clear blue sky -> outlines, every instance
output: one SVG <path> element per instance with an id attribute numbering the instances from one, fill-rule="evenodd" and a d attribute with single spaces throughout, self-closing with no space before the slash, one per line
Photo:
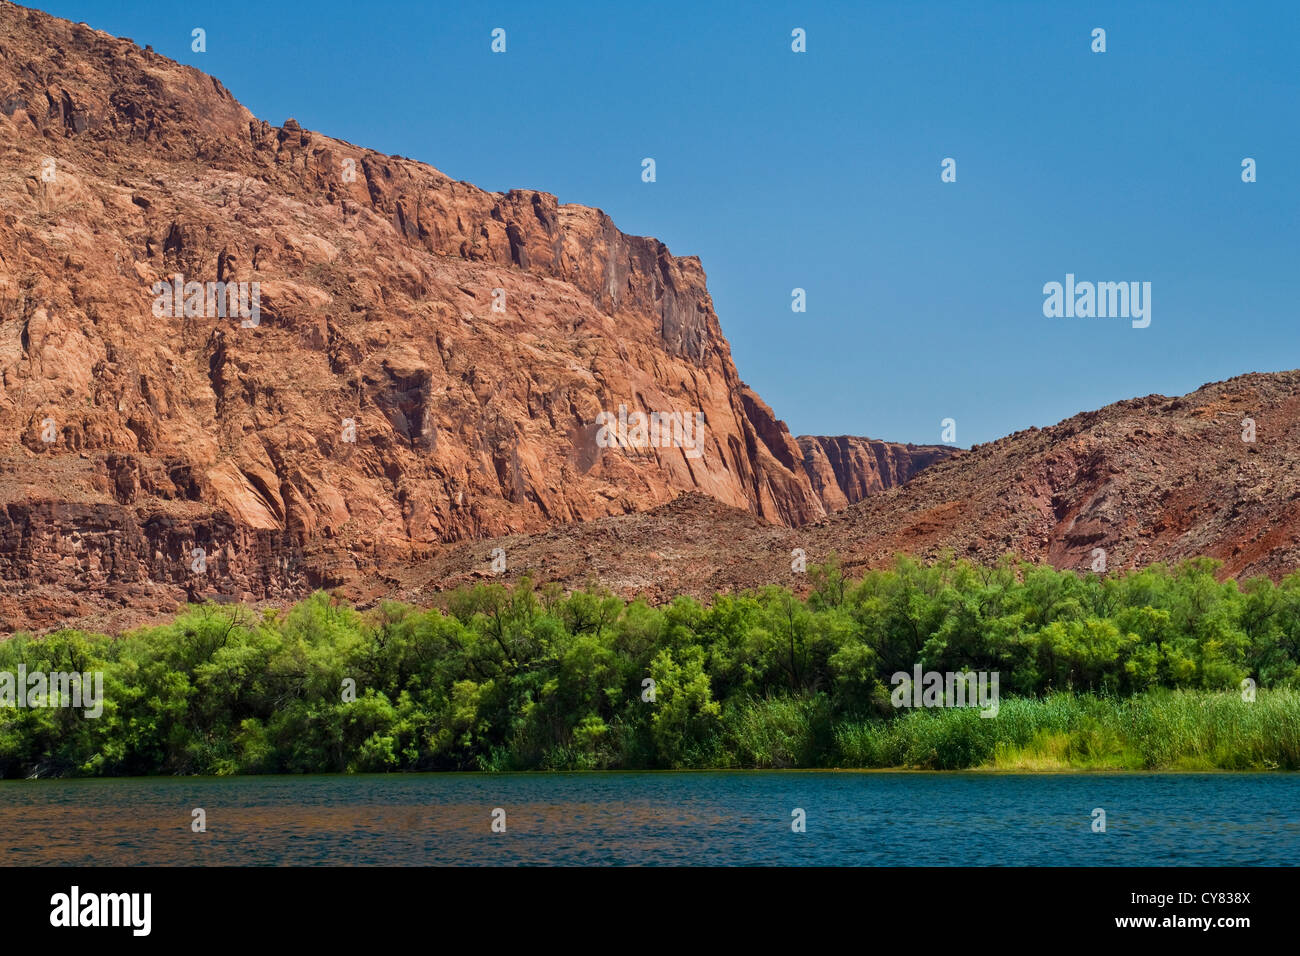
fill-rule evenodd
<path id="1" fill-rule="evenodd" d="M 901 441 L 938 442 L 942 417 L 956 418 L 958 444 L 969 445 L 1135 395 L 1181 393 L 1237 373 L 1298 367 L 1300 336 L 1300 2 L 1047 3 L 1043 2 L 739 3 L 670 2 L 508 3 L 42 0 L 41 9 L 127 37 L 217 76 L 254 114 L 278 124 L 291 115 L 306 127 L 381 151 L 419 159 L 487 189 L 536 188 L 607 211 L 625 233 L 659 236 L 675 254 L 699 255 L 740 372 L 797 434 L 859 434 Z M 1134 330 L 1125 319 L 1045 319 L 1042 286 L 1069 273 L 1081 280 L 1152 282 L 1152 325 Z M 190 52 L 193 27 L 207 29 L 207 53 Z M 792 28 L 807 30 L 807 53 L 790 52 Z M 489 51 L 494 27 L 508 31 L 505 55 Z M 791 313 L 793 287 L 807 289 L 807 313 Z M 939 181 L 944 157 L 957 160 L 957 183 Z M 1257 160 L 1258 182 L 1241 182 L 1242 158 Z M 1094 27 L 1107 30 L 1107 53 L 1090 52 Z M 657 161 L 657 183 L 641 182 L 641 159 Z"/>

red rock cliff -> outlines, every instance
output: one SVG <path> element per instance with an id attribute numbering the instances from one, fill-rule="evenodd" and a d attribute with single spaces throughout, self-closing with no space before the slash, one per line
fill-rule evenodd
<path id="1" fill-rule="evenodd" d="M 800 436 L 797 441 L 802 453 L 802 462 L 816 492 L 828 511 L 837 511 L 866 497 L 904 483 L 921 470 L 958 452 L 953 446 L 903 444 L 850 436 L 828 437 Z"/>
<path id="2" fill-rule="evenodd" d="M 696 257 L 674 257 L 660 241 L 623 235 L 605 214 L 534 191 L 486 192 L 411 160 L 379 154 L 286 122 L 278 128 L 249 114 L 215 78 L 93 29 L 0 1 L 0 448 L 0 580 L 9 582 L 0 621 L 55 621 L 96 601 L 169 607 L 187 595 L 286 596 L 404 563 L 438 543 L 516 532 L 654 507 L 685 491 L 698 491 L 772 522 L 795 525 L 822 517 L 827 506 L 803 468 L 804 454 L 784 425 L 738 377 Z M 630 411 L 702 414 L 706 424 L 698 457 L 677 446 L 602 447 L 598 415 Z M 157 316 L 158 286 L 179 275 L 188 283 L 257 283 L 258 322 L 215 314 L 211 300 Z M 840 488 L 871 487 L 874 479 L 844 475 Z M 205 554 L 203 575 L 192 570 L 198 548 Z"/>

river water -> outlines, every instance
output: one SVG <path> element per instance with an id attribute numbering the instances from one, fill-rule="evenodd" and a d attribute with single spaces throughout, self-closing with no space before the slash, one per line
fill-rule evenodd
<path id="1" fill-rule="evenodd" d="M 434 865 L 599 864 L 634 865 L 1295 865 L 1300 858 L 1300 774 L 1046 774 L 750 771 L 673 773 L 454 774 L 0 781 L 0 864 L 159 865 Z M 194 809 L 203 809 L 207 832 L 193 831 Z M 1093 831 L 1096 809 L 1105 810 L 1105 832 Z M 504 832 L 493 832 L 494 810 L 504 821 Z"/>

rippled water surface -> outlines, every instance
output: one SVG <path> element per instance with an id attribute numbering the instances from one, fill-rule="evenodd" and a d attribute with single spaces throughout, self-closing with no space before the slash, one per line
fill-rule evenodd
<path id="1" fill-rule="evenodd" d="M 164 865 L 397 864 L 1053 865 L 1294 865 L 1300 858 L 1300 774 L 972 774 L 805 772 L 711 773 L 459 774 L 30 781 L 0 782 L 0 864 Z M 206 811 L 207 833 L 191 832 L 192 809 Z M 792 810 L 806 811 L 806 833 L 791 832 Z M 493 809 L 505 810 L 506 833 L 491 832 Z M 1106 833 L 1092 832 L 1093 809 L 1106 811 Z"/>

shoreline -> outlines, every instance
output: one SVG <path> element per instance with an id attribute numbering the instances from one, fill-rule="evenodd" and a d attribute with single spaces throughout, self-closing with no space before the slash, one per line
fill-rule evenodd
<path id="1" fill-rule="evenodd" d="M 1064 768 L 1025 770 L 981 766 L 943 770 L 909 767 L 876 767 L 862 768 L 840 767 L 726 768 L 554 770 L 437 770 L 348 773 L 340 772 L 279 773 L 215 775 L 209 774 L 166 774 L 123 776 L 54 776 L 0 779 L 0 786 L 17 783 L 77 782 L 84 783 L 163 781 L 240 781 L 368 779 L 406 779 L 430 777 L 468 777 L 484 779 L 511 777 L 531 778 L 580 776 L 607 777 L 621 776 L 805 774 L 946 776 L 1011 776 L 1020 777 L 1085 776 L 1273 776 L 1300 775 L 1300 770 L 1279 769 L 1166 769 Z"/>

